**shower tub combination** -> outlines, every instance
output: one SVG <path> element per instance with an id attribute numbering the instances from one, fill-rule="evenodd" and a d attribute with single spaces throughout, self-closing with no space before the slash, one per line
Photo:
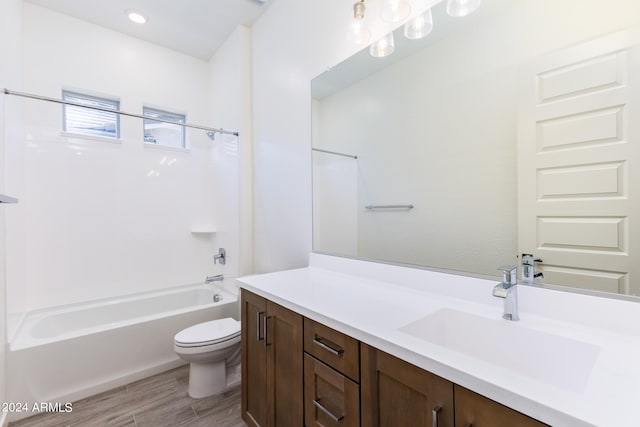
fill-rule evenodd
<path id="1" fill-rule="evenodd" d="M 199 284 L 179 287 L 157 292 L 35 311 L 28 314 L 9 346 L 7 357 L 8 367 L 7 401 L 34 404 L 44 402 L 71 402 L 185 364 L 173 351 L 174 335 L 182 329 L 200 322 L 227 317 L 239 318 L 238 296 L 215 286 Z M 16 412 L 8 414 L 11 421 L 32 415 L 32 413 Z M 223 298 L 217 302 L 212 301 L 216 292 Z"/>

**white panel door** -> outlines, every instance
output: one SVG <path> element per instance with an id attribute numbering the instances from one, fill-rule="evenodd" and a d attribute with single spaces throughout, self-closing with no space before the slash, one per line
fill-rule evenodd
<path id="1" fill-rule="evenodd" d="M 603 291 L 640 295 L 640 149 L 640 28 L 608 35 L 537 58 L 519 70 L 518 157 L 518 253 L 531 253 L 544 261 L 536 267 L 544 274 L 543 282 Z"/>

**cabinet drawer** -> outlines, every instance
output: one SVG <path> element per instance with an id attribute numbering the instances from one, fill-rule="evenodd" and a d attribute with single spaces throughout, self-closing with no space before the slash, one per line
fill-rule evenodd
<path id="1" fill-rule="evenodd" d="M 335 330 L 307 318 L 304 318 L 304 350 L 308 353 L 357 382 L 360 382 L 359 361 L 359 341 Z"/>
<path id="2" fill-rule="evenodd" d="M 308 354 L 304 354 L 304 377 L 305 391 L 304 395 L 305 405 L 305 427 L 329 427 L 333 426 L 348 427 L 360 427 L 360 392 L 359 385 Z"/>

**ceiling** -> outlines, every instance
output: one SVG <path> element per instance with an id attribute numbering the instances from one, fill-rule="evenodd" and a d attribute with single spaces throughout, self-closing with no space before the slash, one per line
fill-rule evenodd
<path id="1" fill-rule="evenodd" d="M 210 59 L 217 49 L 228 37 L 239 24 L 250 26 L 264 11 L 268 6 L 269 1 L 257 0 L 81 0 L 25 0 L 25 1 L 138 38 L 205 60 Z M 130 22 L 124 12 L 131 8 L 147 16 L 147 22 L 142 25 Z"/>

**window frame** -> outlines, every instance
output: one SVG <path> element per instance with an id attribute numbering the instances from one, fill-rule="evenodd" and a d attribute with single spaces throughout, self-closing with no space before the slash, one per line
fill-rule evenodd
<path id="1" fill-rule="evenodd" d="M 187 124 L 187 116 L 186 114 L 155 107 L 151 106 L 143 105 L 143 114 L 144 118 L 142 123 L 143 131 L 143 137 L 144 143 L 154 147 L 159 147 L 168 149 L 187 150 L 186 126 L 179 125 L 178 123 Z M 161 120 L 171 120 L 176 122 L 175 126 L 180 126 L 180 136 L 181 146 L 175 146 L 163 144 L 156 141 L 148 141 L 146 135 L 146 126 L 148 121 L 157 122 L 159 121 L 148 115 L 150 113 L 156 114 L 160 116 L 164 116 Z M 162 124 L 166 122 L 158 122 Z M 172 123 L 166 123 L 170 125 Z"/>
<path id="2" fill-rule="evenodd" d="M 63 132 L 71 134 L 90 137 L 105 138 L 111 140 L 121 140 L 120 99 L 115 97 L 100 96 L 76 90 L 72 90 L 62 89 L 62 96 L 63 105 L 62 114 L 62 124 Z M 70 129 L 68 125 L 68 119 L 69 115 L 67 110 L 69 107 L 76 108 L 84 108 L 88 111 L 104 114 L 112 114 L 105 111 L 91 109 L 91 105 L 84 107 L 77 105 L 71 105 L 66 102 L 73 102 L 76 104 L 82 104 L 83 101 L 107 105 L 105 109 L 111 109 L 108 107 L 113 107 L 113 114 L 115 118 L 115 133 L 103 131 L 92 131 L 90 130 L 84 131 L 80 128 L 74 127 Z M 76 100 L 70 100 L 68 97 L 76 98 Z"/>

